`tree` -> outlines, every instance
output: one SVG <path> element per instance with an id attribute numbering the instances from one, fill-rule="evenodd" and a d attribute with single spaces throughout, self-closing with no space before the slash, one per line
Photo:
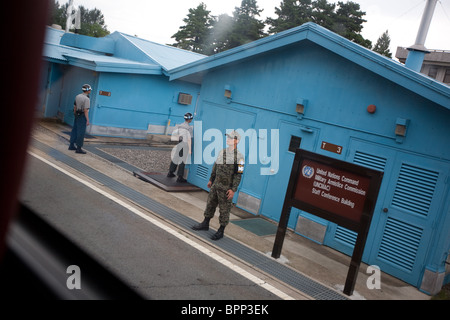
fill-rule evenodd
<path id="1" fill-rule="evenodd" d="M 100 10 L 96 8 L 92 10 L 87 9 L 80 5 L 79 9 L 81 14 L 81 29 L 77 31 L 79 34 L 96 37 L 102 37 L 107 35 L 110 33 L 107 29 L 105 24 L 104 17 Z M 67 9 L 69 4 L 60 5 L 58 1 L 51 0 L 50 6 L 51 12 L 50 14 L 49 25 L 55 24 L 60 25 L 64 30 L 66 26 L 67 14 Z"/>
<path id="2" fill-rule="evenodd" d="M 369 48 L 371 47 L 371 42 L 363 38 L 360 33 L 363 27 L 361 24 L 367 21 L 362 18 L 366 13 L 361 11 L 359 4 L 349 1 L 345 3 L 340 1 L 336 4 L 331 4 L 324 0 L 283 0 L 280 4 L 280 8 L 274 8 L 278 18 L 269 18 L 265 21 L 270 25 L 269 30 L 270 33 L 275 33 L 298 26 L 311 21 L 340 35 L 350 40 Z"/>
<path id="3" fill-rule="evenodd" d="M 390 37 L 387 29 L 378 39 L 376 43 L 372 49 L 374 51 L 389 58 L 392 58 L 392 54 L 389 49 L 390 45 Z"/>
<path id="4" fill-rule="evenodd" d="M 210 11 L 207 10 L 205 3 L 201 3 L 195 8 L 190 8 L 187 18 L 183 19 L 185 25 L 180 27 L 178 32 L 171 37 L 175 38 L 176 42 L 173 46 L 199 53 L 209 53 L 210 49 L 212 19 L 210 15 Z"/>
<path id="5" fill-rule="evenodd" d="M 95 8 L 90 10 L 80 5 L 79 9 L 81 13 L 81 30 L 77 33 L 84 35 L 95 37 L 103 37 L 110 34 L 106 27 L 103 14 L 99 9 Z"/>
<path id="6" fill-rule="evenodd" d="M 371 41 L 364 39 L 360 33 L 363 27 L 362 24 L 367 21 L 362 18 L 365 14 L 365 12 L 360 11 L 360 5 L 357 3 L 349 1 L 345 3 L 340 1 L 338 3 L 338 8 L 336 12 L 336 16 L 335 23 L 333 27 L 333 31 L 346 38 L 367 48 L 371 48 Z"/>
<path id="7" fill-rule="evenodd" d="M 49 4 L 50 13 L 49 20 L 48 24 L 51 25 L 53 24 L 58 25 L 65 29 L 66 21 L 67 16 L 66 15 L 68 4 L 64 7 L 65 6 L 60 6 L 59 2 L 54 0 L 51 0 Z"/>
<path id="8" fill-rule="evenodd" d="M 335 10 L 336 8 L 336 4 L 330 4 L 325 0 L 318 0 L 312 3 L 312 21 L 317 24 L 332 31 L 335 22 L 336 16 Z"/>
<path id="9" fill-rule="evenodd" d="M 275 13 L 278 17 L 275 19 L 271 18 L 267 18 L 266 23 L 270 25 L 269 30 L 270 33 L 276 33 L 299 26 L 307 22 L 312 21 L 313 11 L 312 4 L 312 0 L 283 0 L 280 4 L 280 8 L 275 7 Z"/>
<path id="10" fill-rule="evenodd" d="M 202 3 L 195 9 L 189 9 L 189 13 L 184 20 L 185 25 L 180 27 L 178 32 L 171 36 L 177 41 L 173 46 L 207 55 L 216 53 L 256 40 L 265 36 L 264 29 L 264 22 L 257 19 L 262 11 L 258 7 L 255 0 L 242 0 L 240 7 L 235 7 L 232 18 L 226 14 L 222 14 L 217 17 L 210 16 L 210 11 L 206 10 L 206 5 Z"/>
<path id="11" fill-rule="evenodd" d="M 234 21 L 232 17 L 227 14 L 222 14 L 213 19 L 210 43 L 210 48 L 209 53 L 212 54 L 218 53 L 226 50 L 230 46 L 229 43 L 230 36 L 233 31 Z"/>
<path id="12" fill-rule="evenodd" d="M 240 7 L 235 7 L 233 14 L 233 25 L 232 30 L 229 36 L 228 43 L 226 49 L 230 49 L 261 38 L 265 36 L 264 30 L 265 26 L 264 22 L 257 19 L 257 18 L 263 10 L 258 8 L 256 0 L 242 0 Z"/>
<path id="13" fill-rule="evenodd" d="M 312 21 L 312 4 L 311 0 L 283 0 L 280 4 L 280 8 L 275 7 L 275 13 L 278 17 L 275 19 L 271 18 L 267 18 L 266 23 L 270 24 L 269 31 L 271 33 L 277 33 L 289 29 L 293 28 L 308 22 Z"/>

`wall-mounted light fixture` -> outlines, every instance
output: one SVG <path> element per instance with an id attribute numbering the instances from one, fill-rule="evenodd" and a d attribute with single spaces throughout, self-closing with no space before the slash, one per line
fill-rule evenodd
<path id="1" fill-rule="evenodd" d="M 407 133 L 407 128 L 409 124 L 409 119 L 397 118 L 396 123 L 395 132 L 396 138 L 396 142 L 398 143 L 402 143 Z"/>
<path id="2" fill-rule="evenodd" d="M 232 91 L 233 91 L 231 86 L 229 85 L 225 85 L 224 90 L 225 90 L 224 94 L 225 98 L 227 98 L 229 100 L 233 99 L 232 98 Z"/>
<path id="3" fill-rule="evenodd" d="M 302 98 L 298 98 L 296 102 L 296 106 L 297 118 L 301 120 L 303 117 L 305 113 L 308 101 L 308 100 Z"/>
<path id="4" fill-rule="evenodd" d="M 376 111 L 376 106 L 372 104 L 367 107 L 367 112 L 371 114 L 374 114 Z"/>

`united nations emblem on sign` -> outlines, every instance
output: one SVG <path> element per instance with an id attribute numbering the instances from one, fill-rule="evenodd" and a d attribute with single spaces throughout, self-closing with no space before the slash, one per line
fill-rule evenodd
<path id="1" fill-rule="evenodd" d="M 302 171 L 302 175 L 307 178 L 309 178 L 313 177 L 314 173 L 314 169 L 311 167 L 307 165 L 305 165 L 304 167 L 303 165 Z"/>

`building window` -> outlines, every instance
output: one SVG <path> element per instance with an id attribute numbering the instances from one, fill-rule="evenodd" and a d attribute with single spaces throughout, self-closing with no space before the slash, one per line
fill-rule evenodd
<path id="1" fill-rule="evenodd" d="M 438 70 L 438 68 L 436 67 L 430 67 L 429 69 L 428 76 L 434 79 L 436 79 L 437 74 Z"/>
<path id="2" fill-rule="evenodd" d="M 301 148 L 300 147 L 301 141 L 301 137 L 293 136 L 291 136 L 291 138 L 289 146 L 289 151 L 295 153 L 297 149 Z"/>
<path id="3" fill-rule="evenodd" d="M 444 76 L 443 82 L 446 83 L 450 83 L 450 68 L 447 68 Z"/>

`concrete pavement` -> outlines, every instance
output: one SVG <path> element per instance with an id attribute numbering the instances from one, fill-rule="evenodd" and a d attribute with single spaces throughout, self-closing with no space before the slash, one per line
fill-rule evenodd
<path id="1" fill-rule="evenodd" d="M 338 292 L 342 292 L 351 258 L 333 249 L 316 243 L 289 230 L 286 235 L 281 256 L 279 262 L 300 273 Z M 207 191 L 168 193 L 148 183 L 136 178 L 127 169 L 108 162 L 108 174 L 117 179 L 122 183 L 183 214 L 197 221 L 201 221 L 206 203 Z M 430 296 L 426 295 L 410 285 L 385 273 L 381 273 L 381 289 L 368 289 L 367 280 L 373 274 L 367 271 L 368 265 L 361 264 L 354 293 L 349 299 L 386 300 L 429 300 Z M 70 127 L 55 121 L 41 121 L 37 122 L 33 135 L 34 138 L 98 170 L 105 170 L 105 159 L 92 151 L 85 155 L 80 155 L 67 150 Z M 226 229 L 225 235 L 253 249 L 269 256 L 272 251 L 275 235 L 259 236 L 231 222 Z M 170 140 L 167 136 L 158 136 L 154 135 L 145 140 L 102 137 L 98 136 L 84 139 L 86 148 L 94 147 L 97 145 L 159 147 L 171 149 Z M 253 218 L 256 216 L 234 207 L 232 213 L 231 220 L 235 221 L 243 219 Z M 211 222 L 211 228 L 218 229 L 217 215 Z M 111 171 L 111 165 L 116 169 Z M 195 232 L 191 232 L 194 237 Z"/>

